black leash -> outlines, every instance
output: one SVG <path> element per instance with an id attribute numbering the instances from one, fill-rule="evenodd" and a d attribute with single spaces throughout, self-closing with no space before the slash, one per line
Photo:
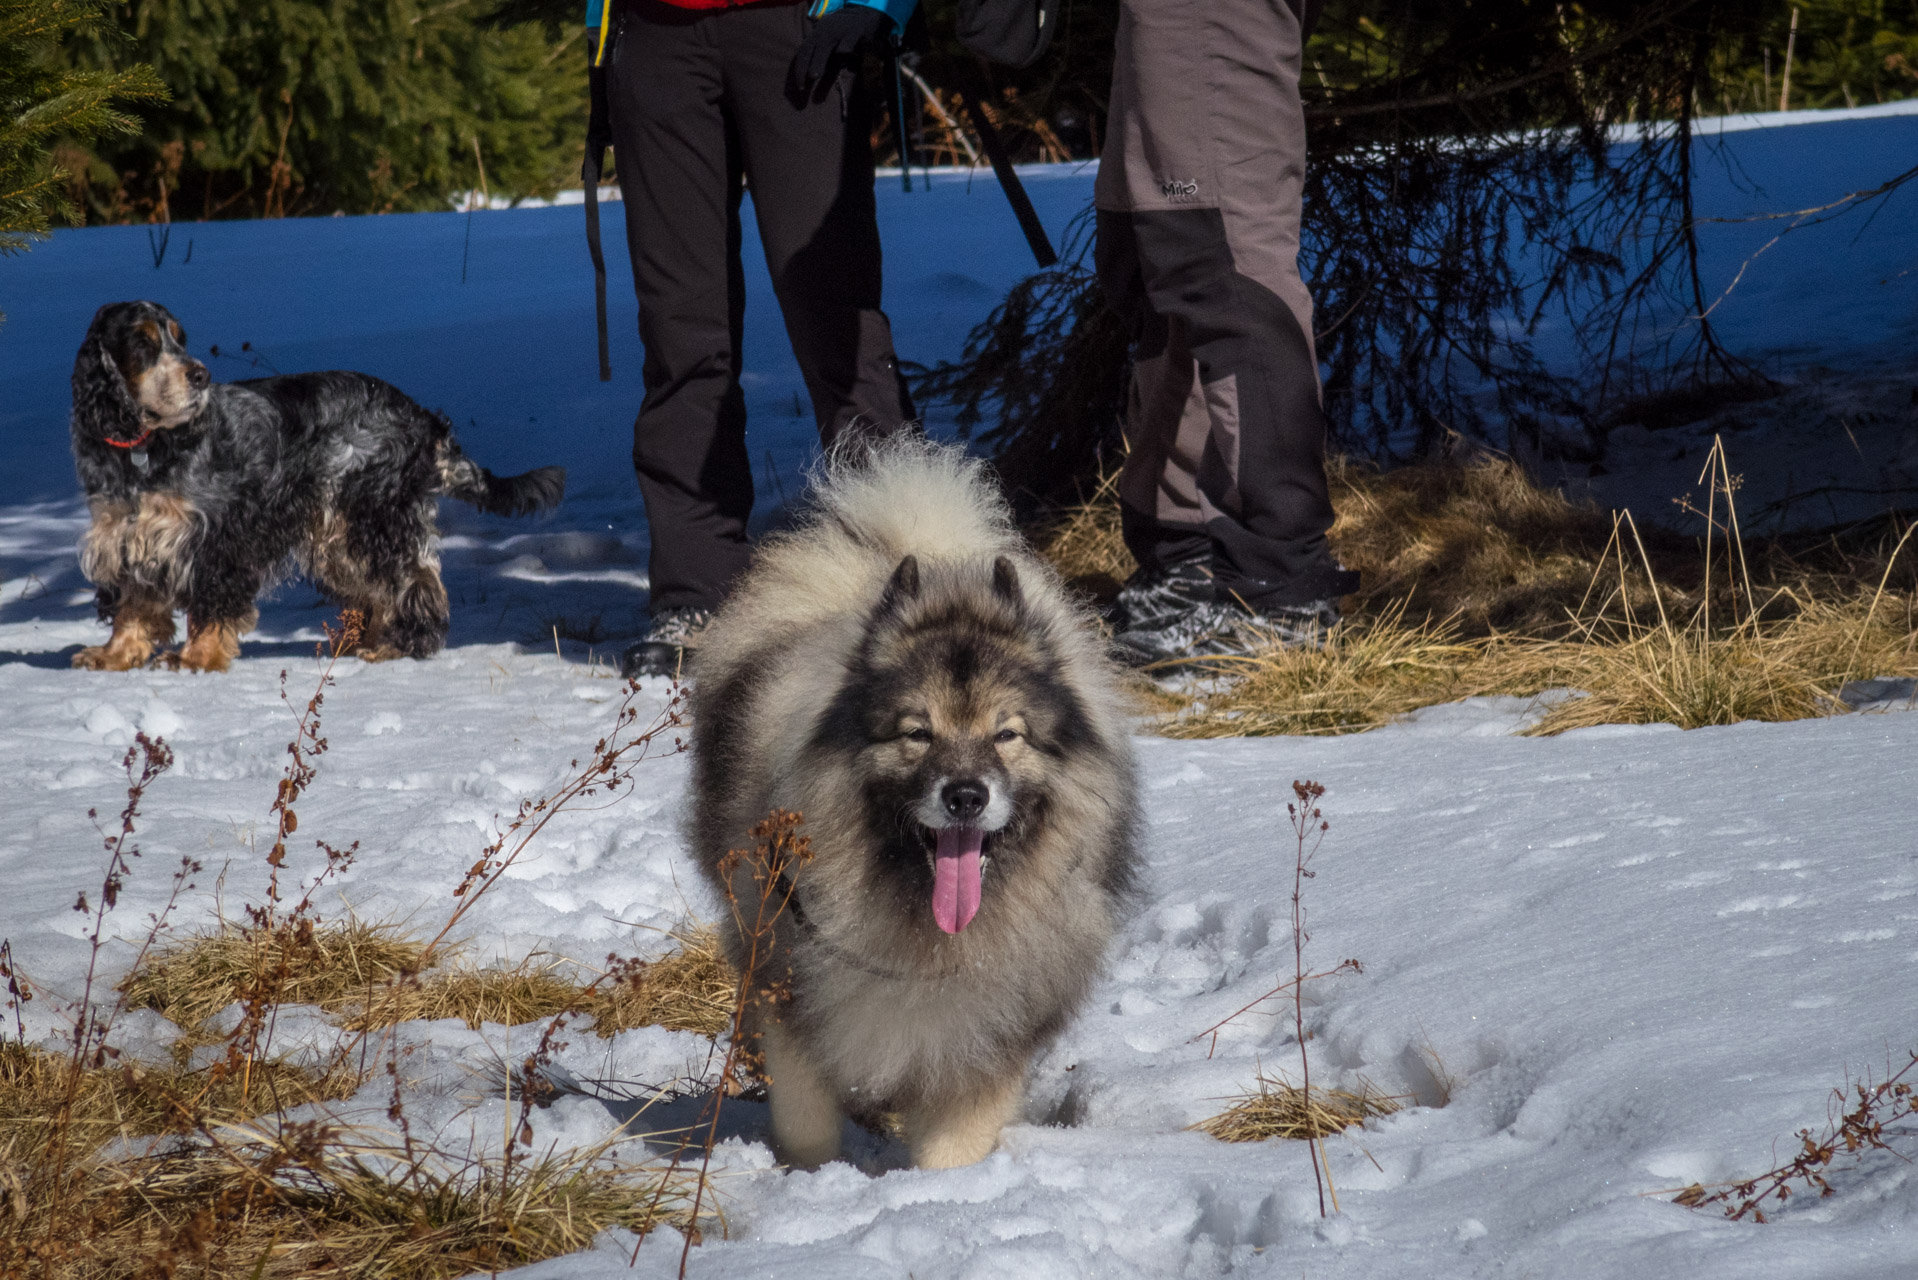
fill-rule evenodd
<path id="1" fill-rule="evenodd" d="M 605 153 L 611 141 L 609 108 L 604 65 L 589 66 L 589 83 L 591 107 L 582 174 L 588 247 L 593 265 L 598 348 L 599 380 L 607 383 L 612 380 L 606 294 L 606 271 L 601 239 L 598 193 Z"/>
<path id="2" fill-rule="evenodd" d="M 985 149 L 996 176 L 1019 222 L 1028 244 L 1040 268 L 1048 268 L 1058 262 L 1058 257 L 1011 162 L 1002 140 L 977 100 L 969 94 L 961 94 L 969 117 Z"/>

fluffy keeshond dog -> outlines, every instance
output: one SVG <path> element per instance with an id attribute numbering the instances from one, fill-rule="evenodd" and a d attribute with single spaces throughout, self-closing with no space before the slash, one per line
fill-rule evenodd
<path id="1" fill-rule="evenodd" d="M 1024 544 L 994 483 L 959 450 L 897 439 L 836 459 L 818 479 L 810 513 L 795 531 L 771 539 L 703 635 L 693 660 L 694 844 L 704 874 L 741 909 L 721 912 L 735 964 L 743 967 L 760 890 L 753 862 L 725 856 L 755 844 L 750 832 L 774 810 L 798 811 L 814 857 L 774 893 L 791 895 L 771 934 L 754 943 L 756 1000 L 745 1030 L 763 1049 L 775 1143 L 789 1163 L 813 1167 L 838 1155 L 843 1118 L 897 1112 L 915 1165 L 932 1168 L 970 1164 L 987 1156 L 1022 1099 L 1026 1068 L 1084 1002 L 1130 896 L 1137 869 L 1135 776 L 1127 714 L 1095 624 Z"/>

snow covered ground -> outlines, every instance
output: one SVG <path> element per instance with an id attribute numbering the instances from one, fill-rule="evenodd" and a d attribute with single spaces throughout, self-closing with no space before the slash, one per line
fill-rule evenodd
<path id="1" fill-rule="evenodd" d="M 1086 1013 L 1032 1072 L 1024 1120 L 982 1166 L 943 1174 L 904 1170 L 896 1147 L 812 1173 L 771 1172 L 760 1106 L 733 1103 L 719 1163 L 732 1238 L 694 1250 L 695 1276 L 1142 1277 L 1214 1274 L 1456 1276 L 1902 1277 L 1918 1273 L 1918 1178 L 1882 1157 L 1839 1179 L 1837 1197 L 1792 1208 L 1767 1227 L 1731 1223 L 1644 1194 L 1762 1172 L 1798 1128 L 1823 1123 L 1828 1088 L 1917 1046 L 1918 858 L 1908 795 L 1918 716 L 1898 714 L 1705 730 L 1603 728 L 1543 741 L 1509 736 L 1525 706 L 1504 700 L 1437 709 L 1361 738 L 1180 743 L 1143 738 L 1148 903 L 1121 939 Z M 4 932 L 50 990 L 69 989 L 84 952 L 71 902 L 99 873 L 87 807 L 118 802 L 116 757 L 136 727 L 166 735 L 180 762 L 152 791 L 141 861 L 113 928 L 137 936 L 180 854 L 209 864 L 182 924 L 205 922 L 217 873 L 227 912 L 261 894 L 264 822 L 292 719 L 276 702 L 279 669 L 301 699 L 317 673 L 310 656 L 248 659 L 220 680 L 154 671 L 108 676 L 0 664 L 7 741 Z M 302 832 L 364 849 L 339 898 L 362 918 L 436 926 L 495 816 L 562 779 L 568 758 L 606 726 L 618 684 L 547 653 L 475 644 L 428 663 L 345 668 L 325 710 L 331 749 L 302 809 Z M 658 929 L 713 912 L 676 836 L 686 762 L 671 757 L 642 768 L 636 793 L 612 808 L 563 818 L 466 928 L 478 958 L 657 951 Z M 1309 990 L 1315 1079 L 1409 1094 L 1420 1104 L 1327 1146 L 1343 1213 L 1322 1223 L 1300 1144 L 1227 1145 L 1184 1129 L 1296 1055 L 1289 1019 L 1252 1014 L 1225 1031 L 1213 1056 L 1191 1038 L 1290 973 L 1289 866 L 1281 803 L 1295 777 L 1324 782 L 1330 830 L 1308 889 L 1312 958 L 1362 960 L 1364 976 L 1324 979 Z M 502 1068 L 536 1031 L 437 1023 L 411 1029 L 414 1126 L 497 1141 Z M 704 1042 L 650 1029 L 605 1043 L 581 1034 L 561 1061 L 575 1076 L 644 1085 L 699 1069 Z M 536 1117 L 538 1143 L 594 1140 L 616 1123 L 599 1101 L 573 1097 Z M 553 1278 L 625 1274 L 627 1239 L 608 1237 L 601 1252 L 529 1270 Z M 658 1238 L 641 1250 L 639 1275 L 670 1275 L 677 1245 Z M 383 1122 L 384 1084 L 364 1095 L 362 1119 Z M 1448 1098 L 1422 1051 L 1452 1076 Z"/>
<path id="2" fill-rule="evenodd" d="M 1485 699 L 1350 739 L 1175 742 L 1143 737 L 1147 894 L 1084 1015 L 1032 1072 L 1024 1118 L 981 1166 L 916 1173 L 887 1145 L 811 1174 L 772 1170 L 761 1107 L 734 1103 L 718 1162 L 731 1236 L 694 1250 L 692 1274 L 715 1277 L 1422 1276 L 1900 1278 L 1918 1274 L 1918 1179 L 1895 1157 L 1848 1166 L 1832 1199 L 1796 1201 L 1770 1225 L 1732 1224 L 1649 1193 L 1757 1174 L 1793 1152 L 1793 1131 L 1824 1124 L 1829 1089 L 1918 1049 L 1918 838 L 1909 815 L 1918 715 L 1886 714 L 1703 730 L 1596 728 L 1545 741 L 1511 736 L 1532 712 L 1522 701 Z M 638 350 L 622 324 L 612 387 L 596 384 L 577 209 L 477 213 L 462 287 L 462 215 L 181 227 L 157 271 L 139 228 L 66 233 L 0 269 L 0 425 L 10 450 L 0 492 L 0 934 L 49 993 L 71 995 L 85 959 L 74 895 L 99 883 L 99 843 L 86 809 L 116 810 L 124 788 L 116 763 L 136 729 L 165 736 L 179 762 L 150 792 L 139 863 L 109 931 L 138 938 L 181 855 L 208 864 L 178 923 L 188 930 L 260 898 L 267 811 L 293 726 L 278 685 L 303 702 L 319 673 L 311 648 L 326 614 L 303 586 L 282 591 L 229 675 L 74 672 L 69 654 L 100 636 L 72 555 L 81 519 L 65 457 L 64 377 L 86 319 L 100 302 L 145 293 L 176 308 L 195 340 L 290 369 L 348 365 L 385 375 L 456 416 L 476 457 L 499 470 L 566 461 L 575 487 L 556 519 L 527 525 L 447 510 L 453 645 L 433 662 L 342 667 L 324 715 L 331 748 L 301 809 L 301 835 L 363 846 L 329 910 L 435 929 L 497 816 L 552 787 L 608 724 L 620 689 L 599 660 L 643 612 L 644 552 L 624 452 Z M 635 795 L 560 819 L 465 929 L 476 960 L 656 952 L 662 928 L 714 914 L 678 840 L 686 761 L 644 765 Z M 1918 339 L 1918 228 L 1906 195 L 1871 224 L 1820 228 L 1767 253 L 1726 303 L 1725 322 L 1753 354 L 1896 387 Z M 1365 971 L 1309 989 L 1314 1082 L 1408 1094 L 1415 1106 L 1327 1145 L 1342 1213 L 1321 1222 L 1301 1145 L 1225 1145 L 1186 1128 L 1298 1055 L 1288 1019 L 1250 1014 L 1208 1046 L 1191 1038 L 1291 971 L 1284 800 L 1297 777 L 1325 783 L 1329 832 L 1307 892 L 1313 961 L 1362 960 Z M 1025 265 L 1016 227 L 984 175 L 938 179 L 931 195 L 880 188 L 892 263 L 889 303 L 909 356 L 946 356 Z M 1750 131 L 1725 140 L 1767 189 L 1750 203 L 1796 208 L 1884 178 L 1918 142 L 1918 118 L 1896 117 Z M 449 1140 L 498 1141 L 501 1071 L 536 1031 L 439 1023 L 411 1027 L 409 1114 Z M 791 484 L 810 430 L 763 278 L 754 277 L 750 394 L 771 493 Z M 560 1062 L 577 1077 L 644 1085 L 698 1069 L 704 1041 L 650 1029 L 605 1042 L 578 1035 Z M 553 1280 L 671 1273 L 677 1242 L 651 1240 L 631 1273 L 617 1232 L 596 1251 L 526 1269 Z M 536 1116 L 539 1144 L 598 1139 L 631 1109 L 573 1096 Z M 1033 184 L 1055 238 L 1083 199 L 1090 175 L 1053 172 Z M 1908 410 L 1887 401 L 1868 441 L 1896 452 Z M 1836 425 L 1810 438 L 1820 465 L 1850 446 Z M 150 1017 L 128 1027 L 130 1048 L 149 1050 L 168 1033 Z M 1727 279 L 1752 246 L 1740 240 L 1714 261 Z"/>

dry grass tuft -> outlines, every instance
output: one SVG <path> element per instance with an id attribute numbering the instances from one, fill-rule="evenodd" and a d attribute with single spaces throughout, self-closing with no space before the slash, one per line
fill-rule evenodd
<path id="1" fill-rule="evenodd" d="M 1461 636 L 1522 635 L 1531 638 L 1561 638 L 1573 632 L 1573 620 L 1613 546 L 1614 526 L 1610 513 L 1534 484 L 1517 463 L 1496 454 L 1408 466 L 1383 474 L 1350 460 L 1334 459 L 1328 468 L 1337 520 L 1328 535 L 1342 562 L 1363 575 L 1357 613 L 1377 617 L 1394 616 L 1415 625 L 1444 619 Z M 1689 610 L 1700 569 L 1694 542 L 1671 535 L 1647 538 L 1648 565 L 1629 565 L 1624 584 L 1634 607 L 1652 609 L 1654 574 L 1670 603 Z"/>
<path id="2" fill-rule="evenodd" d="M 1532 682 L 1579 689 L 1587 695 L 1558 703 L 1528 732 L 1542 736 L 1599 724 L 1664 722 L 1688 729 L 1751 720 L 1786 721 L 1832 714 L 1840 708 L 1836 695 L 1848 680 L 1865 677 L 1918 675 L 1918 632 L 1873 610 L 1868 599 L 1837 603 L 1805 602 L 1783 623 L 1750 623 L 1713 635 L 1697 625 L 1644 627 L 1614 640 L 1541 646 L 1534 660 L 1540 669 Z"/>
<path id="3" fill-rule="evenodd" d="M 348 1098 L 362 1082 L 361 1074 L 343 1065 L 320 1073 L 280 1061 L 257 1062 L 243 1076 L 212 1069 L 195 1071 L 128 1062 L 73 1072 L 71 1057 L 12 1042 L 0 1042 L 0 1165 L 6 1140 L 37 1131 L 63 1106 L 71 1080 L 74 1098 L 70 1123 L 75 1137 L 90 1146 L 112 1139 L 189 1131 L 205 1123 L 235 1124 L 300 1105 Z"/>
<path id="4" fill-rule="evenodd" d="M 155 1154 L 82 1159 L 73 1164 L 63 1224 L 48 1224 L 42 1206 L 29 1199 L 0 1230 L 0 1264 L 11 1274 L 41 1274 L 65 1280 L 116 1280 L 185 1274 L 217 1280 L 336 1275 L 382 1280 L 439 1280 L 520 1266 L 586 1249 L 608 1227 L 645 1232 L 667 1223 L 685 1228 L 693 1175 L 653 1165 L 626 1165 L 611 1159 L 605 1146 L 542 1157 L 456 1159 L 319 1125 L 287 1125 L 273 1130 L 231 1131 Z M 0 1144 L 0 1163 L 15 1153 Z"/>
<path id="5" fill-rule="evenodd" d="M 572 967 L 563 962 L 533 959 L 511 968 L 457 968 L 401 978 L 382 985 L 349 1005 L 346 1026 L 353 1031 L 375 1030 L 414 1020 L 460 1019 L 473 1029 L 486 1022 L 518 1026 L 579 1008 L 585 996 L 581 987 L 568 976 Z"/>
<path id="6" fill-rule="evenodd" d="M 281 1002 L 311 1004 L 343 1016 L 343 1026 L 353 1032 L 383 1029 L 407 1021 L 457 1018 L 474 1028 L 485 1022 L 517 1026 L 569 1012 L 589 1013 L 602 1037 L 650 1024 L 715 1037 L 728 1027 L 737 978 L 722 954 L 716 929 L 695 923 L 671 934 L 675 947 L 654 961 L 636 963 L 615 981 L 583 982 L 573 962 L 536 957 L 511 968 L 430 967 L 415 973 L 427 945 L 404 937 L 395 928 L 351 922 L 312 929 L 290 954 L 286 937 L 229 927 L 217 933 L 186 938 L 156 954 L 123 984 L 129 1007 L 151 1007 L 190 1030 L 233 1002 L 256 976 L 287 966 Z"/>
<path id="7" fill-rule="evenodd" d="M 1120 472 L 1114 469 L 1102 474 L 1094 492 L 1087 500 L 1063 510 L 1054 520 L 1034 532 L 1032 541 L 1041 556 L 1051 562 L 1069 586 L 1099 601 L 1110 600 L 1137 566 L 1123 541 L 1117 488 Z"/>
<path id="8" fill-rule="evenodd" d="M 404 937 L 395 926 L 348 922 L 303 930 L 291 923 L 268 929 L 225 926 L 215 933 L 191 936 L 158 949 L 121 986 L 128 1007 L 154 1009 L 183 1028 L 194 1029 L 271 975 L 276 1002 L 309 1004 L 336 1011 L 355 999 L 365 999 L 369 991 L 419 967 L 427 945 Z"/>
<path id="9" fill-rule="evenodd" d="M 1366 731 L 1425 706 L 1489 691 L 1485 643 L 1460 639 L 1449 624 L 1408 625 L 1396 611 L 1382 619 L 1340 623 L 1320 649 L 1272 648 L 1248 657 L 1209 659 L 1200 670 L 1216 679 L 1196 692 L 1187 706 L 1173 708 L 1159 728 L 1169 738 L 1199 738 L 1288 734 L 1329 735 Z"/>
<path id="10" fill-rule="evenodd" d="M 1240 1098 L 1224 1112 L 1190 1127 L 1227 1142 L 1251 1142 L 1279 1138 L 1299 1140 L 1325 1138 L 1342 1132 L 1348 1127 L 1401 1110 L 1401 1101 L 1363 1086 L 1359 1092 L 1318 1089 L 1307 1091 L 1260 1073 L 1257 1090 Z"/>
<path id="11" fill-rule="evenodd" d="M 590 1014 L 601 1037 L 648 1025 L 716 1037 L 727 1028 L 736 990 L 736 976 L 720 952 L 716 929 L 696 924 L 671 934 L 678 946 L 656 960 L 630 963 L 615 980 L 582 984 L 571 961 L 533 960 L 513 968 L 478 969 L 459 968 L 401 980 L 378 989 L 369 1001 L 354 1008 L 347 1024 L 352 1030 L 379 1029 L 404 1021 L 458 1018 L 476 1028 L 482 1021 L 518 1025 L 570 1012 Z"/>
<path id="12" fill-rule="evenodd" d="M 1843 708 L 1836 695 L 1847 681 L 1861 678 L 1918 676 L 1918 633 L 1907 624 L 1902 606 L 1894 614 L 1866 598 L 1837 603 L 1803 602 L 1783 621 L 1754 621 L 1709 635 L 1697 621 L 1599 629 L 1573 640 L 1534 640 L 1505 636 L 1466 639 L 1430 623 L 1409 627 L 1394 615 L 1344 622 L 1318 651 L 1275 648 L 1242 658 L 1209 660 L 1196 668 L 1219 679 L 1189 694 L 1187 704 L 1164 715 L 1159 731 L 1174 738 L 1350 733 L 1374 728 L 1422 707 L 1480 695 L 1534 696 L 1557 688 L 1581 693 L 1554 703 L 1525 733 L 1541 737 L 1601 724 L 1668 723 L 1687 729 L 1751 720 L 1784 721 L 1834 714 Z"/>
<path id="13" fill-rule="evenodd" d="M 1329 466 L 1338 518 L 1330 536 L 1343 562 L 1364 574 L 1364 589 L 1320 651 L 1279 649 L 1182 665 L 1198 681 L 1177 692 L 1160 686 L 1140 698 L 1142 713 L 1159 712 L 1161 732 L 1183 738 L 1362 732 L 1425 706 L 1483 694 L 1530 696 L 1561 687 L 1584 694 L 1553 705 L 1529 732 L 1551 734 L 1596 724 L 1665 722 L 1689 729 L 1753 719 L 1780 721 L 1832 714 L 1847 680 L 1918 675 L 1918 581 L 1898 525 L 1796 543 L 1780 538 L 1750 545 L 1739 535 L 1734 501 L 1737 484 L 1721 449 L 1714 449 L 1706 477 L 1708 537 L 1653 532 L 1534 484 L 1515 463 L 1494 454 L 1413 466 L 1382 474 L 1340 459 Z M 1091 500 L 1062 514 L 1035 541 L 1069 580 L 1108 595 L 1133 567 L 1121 544 L 1115 475 L 1106 476 Z"/>
<path id="14" fill-rule="evenodd" d="M 595 1027 L 603 1037 L 640 1026 L 655 1025 L 671 1030 L 684 1030 L 715 1038 L 730 1027 L 737 996 L 738 976 L 721 951 L 717 929 L 709 925 L 690 925 L 671 934 L 678 947 L 657 960 L 638 966 L 629 979 L 597 991 L 586 1009 L 595 1017 Z"/>

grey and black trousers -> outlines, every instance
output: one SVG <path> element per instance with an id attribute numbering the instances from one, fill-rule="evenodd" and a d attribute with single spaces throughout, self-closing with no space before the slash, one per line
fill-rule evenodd
<path id="1" fill-rule="evenodd" d="M 1136 364 L 1126 421 L 1128 456 L 1119 482 L 1128 548 L 1147 569 L 1209 555 L 1216 587 L 1257 608 L 1298 607 L 1356 590 L 1358 577 L 1339 567 L 1325 539 L 1333 520 L 1324 464 L 1326 430 L 1312 337 L 1312 300 L 1298 269 L 1306 135 L 1299 89 L 1304 33 L 1301 13 L 1285 0 L 1122 0 L 1108 134 L 1097 179 L 1097 264 L 1109 300 L 1134 327 Z"/>
<path id="2" fill-rule="evenodd" d="M 651 0 L 619 0 L 607 75 L 611 130 L 644 346 L 644 398 L 634 425 L 633 457 L 650 529 L 651 608 L 715 608 L 748 560 L 747 522 L 755 500 L 740 379 L 745 288 L 741 259 L 741 206 L 747 188 L 775 291 L 823 441 L 828 447 L 851 427 L 890 432 L 914 417 L 881 303 L 881 248 L 876 222 L 869 112 L 855 76 L 846 72 L 814 101 L 790 93 L 787 68 L 811 24 L 800 4 L 765 4 L 717 10 L 688 10 Z"/>

